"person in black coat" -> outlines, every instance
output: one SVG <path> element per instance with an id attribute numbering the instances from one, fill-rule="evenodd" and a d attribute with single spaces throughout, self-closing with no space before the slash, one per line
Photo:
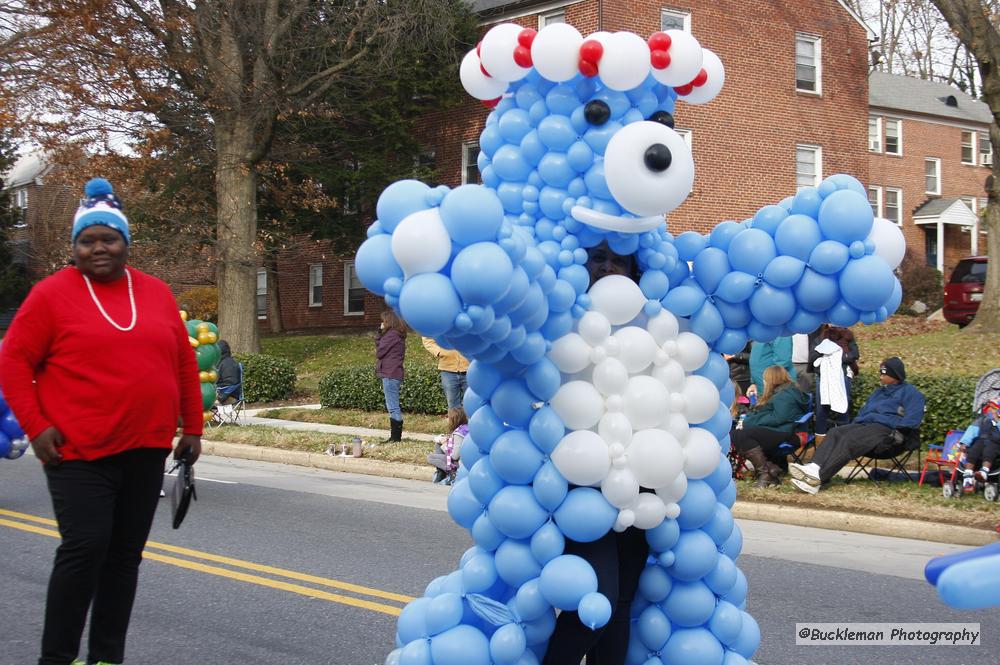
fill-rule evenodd
<path id="1" fill-rule="evenodd" d="M 218 369 L 217 391 L 219 404 L 225 405 L 238 401 L 241 391 L 233 388 L 241 383 L 239 365 L 232 356 L 230 346 L 226 340 L 219 340 L 218 344 L 221 354 Z"/>

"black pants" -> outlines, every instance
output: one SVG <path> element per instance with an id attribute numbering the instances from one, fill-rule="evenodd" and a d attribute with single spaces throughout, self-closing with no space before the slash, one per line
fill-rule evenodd
<path id="1" fill-rule="evenodd" d="M 769 461 L 787 469 L 787 456 L 778 448 L 781 443 L 789 443 L 797 447 L 799 443 L 798 435 L 793 432 L 786 432 L 766 427 L 745 427 L 740 430 L 733 429 L 730 433 L 732 445 L 743 454 L 756 447 L 761 447 Z"/>
<path id="2" fill-rule="evenodd" d="M 890 435 L 893 429 L 879 424 L 848 424 L 831 429 L 823 442 L 817 449 L 811 461 L 820 467 L 820 479 L 822 483 L 829 482 L 848 462 L 860 456 L 876 456 L 888 454 L 896 447 L 902 448 L 891 443 Z"/>
<path id="3" fill-rule="evenodd" d="M 967 463 L 972 465 L 977 469 L 982 467 L 984 462 L 990 463 L 991 469 L 995 468 L 1000 458 L 1000 443 L 993 439 L 982 437 L 977 437 L 969 447 L 967 451 Z"/>
<path id="4" fill-rule="evenodd" d="M 541 665 L 578 665 L 586 654 L 588 665 L 623 665 L 629 642 L 631 604 L 637 590 L 639 578 L 646 565 L 649 549 L 644 530 L 630 528 L 621 533 L 610 532 L 597 541 L 583 544 L 566 539 L 565 554 L 574 554 L 588 561 L 595 570 L 598 580 L 598 590 L 611 601 L 612 617 L 607 625 L 594 631 L 582 624 L 574 611 L 561 611 Z"/>
<path id="5" fill-rule="evenodd" d="M 136 591 L 139 564 L 157 506 L 168 449 L 147 449 L 132 450 L 90 462 L 70 461 L 54 466 L 45 466 L 45 472 L 62 540 L 57 550 L 48 588 L 40 665 L 68 665 L 77 657 L 87 614 L 91 610 L 88 662 L 123 663 L 127 628 Z"/>

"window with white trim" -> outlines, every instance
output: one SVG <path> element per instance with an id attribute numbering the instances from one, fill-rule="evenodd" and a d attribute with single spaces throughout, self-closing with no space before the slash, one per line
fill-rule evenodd
<path id="1" fill-rule="evenodd" d="M 478 142 L 464 142 L 462 148 L 462 184 L 479 184 L 482 182 L 480 173 L 478 169 L 477 162 L 480 150 Z"/>
<path id="2" fill-rule="evenodd" d="M 941 185 L 940 170 L 941 162 L 939 158 L 925 158 L 925 193 L 935 195 L 940 195 L 941 191 Z"/>
<path id="3" fill-rule="evenodd" d="M 822 152 L 821 147 L 810 145 L 796 145 L 796 185 L 798 189 L 806 187 L 814 187 L 819 185 L 822 171 Z"/>
<path id="4" fill-rule="evenodd" d="M 365 288 L 358 276 L 353 262 L 345 264 L 344 269 L 344 314 L 347 316 L 364 315 Z"/>
<path id="5" fill-rule="evenodd" d="M 976 165 L 976 132 L 972 131 L 961 131 L 961 164 Z"/>
<path id="6" fill-rule="evenodd" d="M 256 311 L 259 319 L 267 318 L 267 270 L 264 268 L 258 268 L 256 276 Z"/>
<path id="7" fill-rule="evenodd" d="M 884 123 L 885 131 L 885 140 L 884 145 L 885 153 L 898 156 L 902 154 L 901 139 L 901 120 L 897 119 L 885 119 Z"/>
<path id="8" fill-rule="evenodd" d="M 879 186 L 868 186 L 868 199 L 873 211 L 873 215 L 877 217 L 882 217 L 882 188 Z"/>
<path id="9" fill-rule="evenodd" d="M 663 31 L 673 29 L 691 32 L 691 13 L 683 10 L 670 8 L 661 8 L 661 24 L 660 29 Z"/>
<path id="10" fill-rule="evenodd" d="M 899 225 L 903 224 L 901 215 L 902 205 L 902 190 L 899 188 L 886 187 L 884 193 L 884 199 L 883 203 L 884 213 L 883 217 Z"/>
<path id="11" fill-rule="evenodd" d="M 971 212 L 976 213 L 978 212 L 977 203 L 976 197 L 972 196 L 961 196 L 960 199 L 969 209 Z"/>
<path id="12" fill-rule="evenodd" d="M 14 193 L 14 202 L 17 207 L 23 210 L 28 208 L 28 191 L 26 187 L 18 188 Z"/>
<path id="13" fill-rule="evenodd" d="M 550 24 L 557 23 L 566 23 L 565 10 L 563 9 L 559 9 L 539 14 L 538 19 L 538 28 L 540 29 Z"/>
<path id="14" fill-rule="evenodd" d="M 309 266 L 309 294 L 308 303 L 310 307 L 320 307 L 323 303 L 323 264 L 313 264 Z"/>
<path id="15" fill-rule="evenodd" d="M 993 160 L 993 155 L 992 146 L 988 132 L 979 133 L 979 164 L 983 166 L 992 166 Z"/>
<path id="16" fill-rule="evenodd" d="M 795 39 L 795 62 L 796 90 L 799 91 L 820 94 L 822 73 L 821 60 L 821 38 L 817 36 L 797 33 Z"/>
<path id="17" fill-rule="evenodd" d="M 869 116 L 868 123 L 868 133 L 869 151 L 878 153 L 882 152 L 882 118 L 878 116 Z"/>

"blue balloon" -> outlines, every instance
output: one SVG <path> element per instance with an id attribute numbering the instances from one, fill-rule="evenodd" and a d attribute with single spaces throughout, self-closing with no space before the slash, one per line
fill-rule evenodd
<path id="1" fill-rule="evenodd" d="M 708 239 L 701 234 L 693 231 L 688 231 L 681 234 L 675 239 L 673 245 L 678 253 L 678 257 L 682 262 L 692 261 L 707 245 Z"/>
<path id="2" fill-rule="evenodd" d="M 519 143 L 524 136 L 532 129 L 532 123 L 526 111 L 519 108 L 510 110 L 499 117 L 498 128 L 501 136 L 509 143 Z"/>
<path id="3" fill-rule="evenodd" d="M 476 519 L 471 530 L 473 539 L 477 546 L 491 552 L 495 551 L 507 537 L 495 527 L 488 515 L 485 512 Z"/>
<path id="4" fill-rule="evenodd" d="M 739 654 L 730 650 L 725 652 L 725 656 L 722 665 L 748 665 L 749 661 Z"/>
<path id="5" fill-rule="evenodd" d="M 430 337 L 438 337 L 452 329 L 455 319 L 462 307 L 461 302 L 450 279 L 446 276 L 438 273 L 424 273 L 412 277 L 405 282 L 399 298 L 399 311 L 408 324 L 423 336 Z"/>
<path id="6" fill-rule="evenodd" d="M 711 632 L 704 628 L 688 628 L 675 630 L 663 650 L 664 662 L 671 663 L 696 663 L 700 665 L 721 665 L 724 657 L 723 647 Z"/>
<path id="7" fill-rule="evenodd" d="M 827 319 L 836 326 L 845 327 L 849 327 L 857 323 L 860 317 L 860 313 L 841 299 L 827 313 Z"/>
<path id="8" fill-rule="evenodd" d="M 731 645 L 731 648 L 738 653 L 748 659 L 752 658 L 759 646 L 761 636 L 759 627 L 756 621 L 749 614 L 742 612 L 742 621 L 740 633 L 735 643 Z"/>
<path id="9" fill-rule="evenodd" d="M 671 636 L 671 623 L 662 610 L 656 604 L 645 608 L 639 616 L 635 626 L 639 639 L 646 648 L 654 652 L 661 651 Z"/>
<path id="10" fill-rule="evenodd" d="M 788 215 L 788 211 L 780 206 L 774 205 L 768 205 L 759 209 L 755 214 L 749 227 L 762 230 L 774 236 L 781 223 Z"/>
<path id="11" fill-rule="evenodd" d="M 440 209 L 441 218 L 452 239 L 459 245 L 469 245 L 479 242 L 495 241 L 503 221 L 504 210 L 500 200 L 492 190 L 479 185 L 463 185 L 449 192 L 442 201 Z"/>
<path id="12" fill-rule="evenodd" d="M 492 365 L 474 360 L 470 364 L 467 371 L 467 381 L 468 387 L 475 391 L 478 395 L 484 398 L 488 398 L 501 380 L 501 376 Z"/>
<path id="13" fill-rule="evenodd" d="M 543 358 L 531 366 L 525 375 L 525 379 L 528 387 L 535 396 L 544 401 L 548 401 L 554 396 L 561 384 L 561 374 L 553 362 L 547 358 Z"/>
<path id="14" fill-rule="evenodd" d="M 526 366 L 532 366 L 542 360 L 547 350 L 547 345 L 544 337 L 538 332 L 529 332 L 519 346 L 517 346 L 511 350 L 511 356 L 518 362 Z M 550 390 L 553 395 L 556 390 L 547 387 L 551 381 L 551 372 L 547 381 L 543 379 L 540 383 L 543 390 Z M 542 314 L 543 318 L 549 314 L 543 310 Z M 550 369 L 559 372 L 553 364 Z M 527 325 L 528 329 L 535 326 Z M 538 378 L 536 374 L 532 377 Z"/>
<path id="15" fill-rule="evenodd" d="M 531 550 L 537 561 L 544 566 L 549 561 L 563 554 L 566 540 L 556 525 L 552 522 L 547 522 L 537 529 L 531 537 L 530 544 Z"/>
<path id="16" fill-rule="evenodd" d="M 491 665 L 489 646 L 489 641 L 480 630 L 468 625 L 460 625 L 431 638 L 431 651 L 434 665 Z"/>
<path id="17" fill-rule="evenodd" d="M 536 578 L 527 581 L 520 586 L 515 595 L 514 606 L 521 619 L 527 621 L 532 621 L 537 619 L 547 612 L 551 612 L 552 606 L 545 598 L 541 591 L 540 580 Z"/>
<path id="18" fill-rule="evenodd" d="M 730 250 L 732 239 L 746 230 L 743 225 L 733 221 L 725 221 L 718 224 L 711 232 L 709 238 L 709 244 L 712 246 L 728 252 Z"/>
<path id="19" fill-rule="evenodd" d="M 721 545 L 727 541 L 732 532 L 734 525 L 734 521 L 730 510 L 721 504 L 716 503 L 713 510 L 712 516 L 707 523 L 700 527 L 704 531 L 708 534 L 717 545 Z M 725 484 L 720 490 L 725 488 Z"/>
<path id="20" fill-rule="evenodd" d="M 737 559 L 742 549 L 743 541 L 742 532 L 738 525 L 735 525 L 730 536 L 720 548 L 721 553 L 733 560 Z"/>
<path id="21" fill-rule="evenodd" d="M 726 488 L 718 495 L 719 499 L 719 502 L 731 509 L 735 502 L 737 493 L 736 487 L 734 482 L 730 481 Z"/>
<path id="22" fill-rule="evenodd" d="M 556 616 L 554 611 L 548 611 L 535 620 L 522 624 L 529 647 L 540 645 L 538 652 L 544 654 L 544 649 L 542 645 L 550 638 L 555 628 L 556 622 Z"/>
<path id="23" fill-rule="evenodd" d="M 489 456 L 481 458 L 470 466 L 467 478 L 471 492 L 478 501 L 483 504 L 488 504 L 492 499 L 505 485 L 504 481 L 495 470 Z M 463 442 L 463 453 L 468 443 Z"/>
<path id="24" fill-rule="evenodd" d="M 733 354 L 737 353 L 744 348 L 748 338 L 746 330 L 740 329 L 733 329 L 728 327 L 715 343 L 713 349 L 717 352 L 722 353 Z"/>
<path id="25" fill-rule="evenodd" d="M 712 489 L 716 493 L 721 492 L 730 481 L 732 474 L 731 464 L 724 454 L 720 458 L 720 462 L 712 473 L 707 476 L 703 479 Z"/>
<path id="26" fill-rule="evenodd" d="M 530 487 L 519 485 L 511 485 L 500 490 L 489 503 L 489 517 L 499 531 L 511 538 L 520 539 L 529 538 L 548 518 L 548 513 L 538 503 L 534 496 Z"/>
<path id="27" fill-rule="evenodd" d="M 447 504 L 448 511 L 452 518 L 461 526 L 467 529 L 471 529 L 476 520 L 482 513 L 484 507 L 472 493 L 467 478 L 456 482 L 448 495 Z"/>
<path id="28" fill-rule="evenodd" d="M 826 197 L 835 191 L 845 189 L 853 191 L 863 196 L 867 197 L 868 193 L 866 189 L 858 180 L 851 176 L 846 174 L 834 174 L 825 179 L 820 185 L 819 189 L 822 196 Z"/>
<path id="29" fill-rule="evenodd" d="M 766 232 L 758 229 L 745 229 L 733 237 L 728 248 L 728 256 L 733 269 L 753 275 L 762 274 L 764 269 L 777 254 L 774 241 Z"/>
<path id="30" fill-rule="evenodd" d="M 765 281 L 773 287 L 784 288 L 792 287 L 800 280 L 806 267 L 805 262 L 797 258 L 790 256 L 783 255 L 776 257 L 769 263 L 765 269 L 763 277 Z"/>
<path id="31" fill-rule="evenodd" d="M 580 601 L 578 609 L 578 615 L 581 622 L 591 630 L 595 630 L 602 627 L 607 624 L 611 617 L 612 609 L 610 602 L 607 597 L 598 592 L 594 592 L 585 595 Z"/>
<path id="32" fill-rule="evenodd" d="M 429 637 L 426 628 L 426 614 L 432 599 L 428 598 L 417 598 L 406 605 L 403 609 L 397 623 L 397 636 L 401 643 L 407 644 L 415 640 Z"/>
<path id="33" fill-rule="evenodd" d="M 653 529 L 646 530 L 646 539 L 650 546 L 652 552 L 663 552 L 672 549 L 678 541 L 680 534 L 680 529 L 676 520 L 672 519 L 666 519 Z"/>
<path id="34" fill-rule="evenodd" d="M 720 249 L 713 247 L 708 247 L 700 251 L 693 261 L 693 274 L 706 294 L 715 292 L 722 278 L 732 271 L 727 253 Z"/>
<path id="35" fill-rule="evenodd" d="M 955 561 L 936 576 L 936 586 L 938 594 L 942 601 L 952 607 L 960 609 L 982 609 L 996 605 L 1000 586 L 1000 581 L 996 574 L 1000 561 L 1000 553 Z M 926 573 L 930 582 L 934 572 L 931 568 L 933 561 L 928 564 Z M 993 545 L 980 549 L 988 552 Z M 976 580 L 975 584 L 970 584 L 970 580 Z"/>
<path id="36" fill-rule="evenodd" d="M 847 189 L 835 191 L 826 197 L 821 204 L 818 217 L 820 228 L 826 238 L 838 241 L 848 246 L 852 241 L 864 241 L 870 233 L 874 222 L 874 217 L 872 209 L 866 195 Z"/>
<path id="37" fill-rule="evenodd" d="M 736 577 L 736 581 L 728 593 L 724 594 L 723 599 L 728 601 L 737 606 L 742 608 L 747 596 L 748 586 L 745 575 L 737 568 Z"/>
<path id="38" fill-rule="evenodd" d="M 500 436 L 494 443 L 490 452 L 490 457 L 493 466 L 498 476 L 508 483 L 525 485 L 530 484 L 543 463 L 543 455 L 532 442 L 526 430 L 509 430 Z"/>
<path id="39" fill-rule="evenodd" d="M 691 480 L 688 484 L 687 490 L 678 503 L 681 511 L 676 520 L 681 529 L 690 530 L 700 528 L 712 519 L 717 505 L 715 493 L 707 483 L 701 480 Z"/>
<path id="40" fill-rule="evenodd" d="M 526 429 L 534 413 L 532 406 L 535 400 L 521 380 L 508 379 L 497 386 L 491 399 L 491 404 L 497 416 L 503 421 L 515 427 Z"/>
<path id="41" fill-rule="evenodd" d="M 591 542 L 601 537 L 611 529 L 617 519 L 618 511 L 595 488 L 579 487 L 570 491 L 563 502 L 554 513 L 555 521 L 567 537 L 578 542 Z"/>
<path id="42" fill-rule="evenodd" d="M 547 602 L 555 607 L 564 610 L 576 610 L 581 599 L 588 593 L 596 592 L 598 582 L 597 577 L 589 563 L 581 557 L 573 555 L 562 555 L 548 562 L 542 569 L 539 582 L 541 591 Z"/>
<path id="43" fill-rule="evenodd" d="M 527 646 L 526 637 L 523 629 L 517 623 L 509 623 L 498 628 L 490 638 L 489 647 L 490 656 L 495 665 L 515 665 L 524 653 Z"/>
<path id="44" fill-rule="evenodd" d="M 719 311 L 711 302 L 705 302 L 702 306 L 691 318 L 690 331 L 698 336 L 705 341 L 710 344 L 720 337 L 725 329 L 725 324 Z"/>
<path id="45" fill-rule="evenodd" d="M 507 292 L 513 273 L 513 265 L 508 254 L 495 243 L 479 242 L 470 245 L 461 250 L 453 260 L 451 268 L 451 277 L 457 291 L 467 304 L 490 305 L 499 300 Z"/>
<path id="46" fill-rule="evenodd" d="M 813 218 L 817 217 L 823 199 L 816 187 L 804 187 L 797 192 L 794 196 L 790 212 L 794 215 L 803 215 Z"/>
<path id="47" fill-rule="evenodd" d="M 705 576 L 704 581 L 712 591 L 720 596 L 730 594 L 738 579 L 735 561 L 727 556 L 719 556 L 715 567 L 709 574 Z"/>
<path id="48" fill-rule="evenodd" d="M 863 312 L 875 311 L 889 301 L 895 287 L 896 279 L 888 265 L 881 258 L 874 256 L 862 256 L 864 257 L 849 261 L 840 274 L 839 283 L 844 300 L 852 307 Z"/>
<path id="49" fill-rule="evenodd" d="M 547 454 L 551 454 L 565 434 L 565 428 L 561 419 L 551 407 L 545 406 L 535 412 L 530 421 L 528 429 L 532 439 L 540 450 Z"/>
<path id="50" fill-rule="evenodd" d="M 811 254 L 808 263 L 809 267 L 819 273 L 826 275 L 833 275 L 841 271 L 849 259 L 849 250 L 844 244 L 831 240 L 825 240 L 818 244 Z"/>
<path id="51" fill-rule="evenodd" d="M 800 309 L 796 314 L 786 325 L 787 329 L 793 334 L 808 334 L 817 330 L 824 320 L 823 315 L 819 313 L 809 312 L 804 309 Z"/>
<path id="52" fill-rule="evenodd" d="M 676 558 L 669 571 L 677 580 L 690 581 L 698 580 L 710 572 L 714 567 L 719 554 L 716 544 L 707 534 L 700 530 L 682 531 L 679 538 L 673 549 Z"/>
<path id="53" fill-rule="evenodd" d="M 700 309 L 704 302 L 706 297 L 704 292 L 698 288 L 684 285 L 673 289 L 667 293 L 662 302 L 663 307 L 667 309 L 677 316 L 684 317 L 690 316 Z"/>
<path id="54" fill-rule="evenodd" d="M 816 313 L 825 312 L 831 308 L 840 298 L 840 287 L 837 279 L 828 275 L 822 274 L 810 268 L 806 268 L 799 283 L 794 289 L 795 296 L 800 306 L 808 311 Z"/>
<path id="55" fill-rule="evenodd" d="M 496 439 L 507 429 L 492 407 L 485 405 L 474 412 L 469 419 L 470 432 L 477 444 L 484 452 L 488 452 Z"/>
<path id="56" fill-rule="evenodd" d="M 376 214 L 381 227 L 388 233 L 392 233 L 402 219 L 413 213 L 430 208 L 426 201 L 426 194 L 432 190 L 427 184 L 414 180 L 402 180 L 394 183 L 385 189 L 379 197 L 376 204 Z"/>
<path id="57" fill-rule="evenodd" d="M 721 391 L 730 378 L 729 366 L 726 360 L 720 354 L 709 354 L 707 361 L 693 373 L 709 379 Z"/>
<path id="58" fill-rule="evenodd" d="M 553 511 L 559 507 L 568 493 L 568 483 L 551 461 L 546 461 L 535 476 L 532 486 L 536 499 L 546 510 Z"/>
<path id="59" fill-rule="evenodd" d="M 639 591 L 643 598 L 652 603 L 659 603 L 665 599 L 669 594 L 673 586 L 672 580 L 662 566 L 656 565 L 648 565 L 642 572 L 639 579 Z"/>
<path id="60" fill-rule="evenodd" d="M 753 293 L 756 286 L 756 277 L 746 273 L 736 271 L 728 274 L 721 280 L 717 289 L 715 295 L 730 303 L 741 303 L 749 299 Z"/>
<path id="61" fill-rule="evenodd" d="M 794 315 L 797 309 L 795 298 L 790 289 L 780 288 L 775 288 L 764 282 L 754 293 L 750 300 L 750 310 L 756 319 L 761 323 L 768 326 L 781 326 L 788 322 Z"/>
<path id="62" fill-rule="evenodd" d="M 702 581 L 676 581 L 666 601 L 662 605 L 664 612 L 674 625 L 684 627 L 693 627 L 701 625 L 710 619 L 716 607 L 716 596 Z"/>
<path id="63" fill-rule="evenodd" d="M 726 601 L 720 601 L 709 621 L 708 627 L 715 636 L 726 646 L 730 646 L 736 643 L 741 633 L 743 620 L 742 619 L 743 613 L 734 605 Z"/>
<path id="64" fill-rule="evenodd" d="M 456 626 L 460 623 L 464 612 L 463 601 L 461 595 L 453 593 L 442 593 L 431 600 L 425 614 L 425 621 L 427 633 L 432 636 L 445 631 Z M 496 576 L 495 569 L 493 570 L 494 581 Z M 493 584 L 487 586 L 479 590 L 484 590 Z"/>
<path id="65" fill-rule="evenodd" d="M 390 278 L 403 279 L 403 271 L 395 260 L 391 250 L 391 235 L 381 234 L 368 238 L 359 248 L 356 256 L 355 265 L 358 277 L 367 289 L 380 296 L 385 295 L 384 284 Z"/>
<path id="66" fill-rule="evenodd" d="M 13 445 L 11 439 L 7 435 L 0 431 L 0 459 L 8 457 L 13 449 Z"/>
<path id="67" fill-rule="evenodd" d="M 512 587 L 516 588 L 525 582 L 539 576 L 541 572 L 541 567 L 534 557 L 527 541 L 512 539 L 507 539 L 497 550 L 495 556 L 495 562 L 499 575 L 504 582 Z"/>
<path id="68" fill-rule="evenodd" d="M 775 232 L 775 243 L 778 251 L 782 254 L 791 256 L 807 262 L 813 250 L 823 239 L 818 223 L 812 217 L 804 215 L 791 215 L 782 222 Z"/>
<path id="69" fill-rule="evenodd" d="M 902 288 L 898 279 L 896 279 L 893 287 L 893 291 L 888 301 L 885 306 L 887 315 L 886 318 L 897 311 L 902 299 Z"/>
<path id="70" fill-rule="evenodd" d="M 411 642 L 405 646 L 399 654 L 398 665 L 433 665 L 430 641 L 423 639 L 419 639 Z"/>

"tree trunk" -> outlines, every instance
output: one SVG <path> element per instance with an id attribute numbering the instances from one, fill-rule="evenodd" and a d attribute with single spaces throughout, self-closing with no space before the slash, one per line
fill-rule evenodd
<path id="1" fill-rule="evenodd" d="M 268 298 L 268 317 L 271 334 L 281 334 L 284 330 L 281 312 L 280 293 L 280 284 L 278 274 L 278 269 L 276 256 L 272 254 L 267 262 Z"/>
<path id="2" fill-rule="evenodd" d="M 230 123 L 223 123 L 216 119 L 217 167 L 216 171 L 218 283 L 219 305 L 219 328 L 234 352 L 259 353 L 259 340 L 255 302 L 257 258 L 254 246 L 257 230 L 256 188 L 257 176 L 254 166 L 247 158 L 254 145 L 254 136 L 248 121 L 238 117 Z"/>
<path id="3" fill-rule="evenodd" d="M 963 330 L 974 333 L 1000 331 L 1000 156 L 997 149 L 1000 145 L 1000 129 L 995 121 L 990 127 L 993 149 L 992 186 L 988 191 L 988 203 L 983 220 L 987 233 L 987 253 L 992 264 L 987 271 L 982 301 L 973 322 Z"/>

